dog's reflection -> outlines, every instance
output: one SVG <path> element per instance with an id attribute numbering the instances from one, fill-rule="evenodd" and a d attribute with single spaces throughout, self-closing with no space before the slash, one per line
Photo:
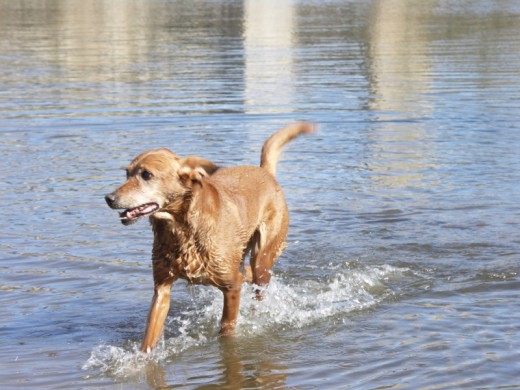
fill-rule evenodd
<path id="1" fill-rule="evenodd" d="M 257 338 L 246 343 L 232 338 L 228 339 L 220 338 L 221 363 L 223 368 L 222 376 L 218 382 L 220 386 L 231 388 L 248 388 L 253 387 L 278 388 L 283 387 L 286 381 L 287 373 L 286 375 L 287 367 L 278 358 L 283 355 L 283 351 L 277 346 L 267 342 L 263 339 Z"/>
<path id="2" fill-rule="evenodd" d="M 219 356 L 215 370 L 218 374 L 210 384 L 198 386 L 197 389 L 230 389 L 253 388 L 280 388 L 285 386 L 287 375 L 287 366 L 283 364 L 280 358 L 285 355 L 279 343 L 268 342 L 264 339 L 258 338 L 246 342 L 241 338 L 233 338 L 219 337 Z M 159 389 L 175 388 L 182 384 L 187 385 L 191 382 L 190 377 L 181 379 L 175 375 L 175 363 L 159 362 L 150 361 L 144 369 L 143 373 L 147 384 L 150 388 Z"/>

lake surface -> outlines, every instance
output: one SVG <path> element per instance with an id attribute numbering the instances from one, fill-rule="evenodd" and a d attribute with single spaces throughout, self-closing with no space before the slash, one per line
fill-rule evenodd
<path id="1" fill-rule="evenodd" d="M 2 389 L 54 388 L 146 389 L 150 388 L 371 389 L 520 388 L 520 2 L 512 0 L 364 1 L 168 1 L 0 0 L 0 220 L 0 381 Z M 277 264 L 264 302 L 255 302 L 251 288 L 244 288 L 237 336 L 225 342 L 217 337 L 222 298 L 218 289 L 175 284 L 165 334 L 157 350 L 146 356 L 138 352 L 153 288 L 150 257 L 152 234 L 146 221 L 124 228 L 102 197 L 125 179 L 122 168 L 139 153 L 150 148 L 169 147 L 180 155 L 201 155 L 221 165 L 257 164 L 262 143 L 275 130 L 297 119 L 315 121 L 321 132 L 292 142 L 279 164 L 278 179 L 284 189 L 292 216 L 287 249 Z"/>

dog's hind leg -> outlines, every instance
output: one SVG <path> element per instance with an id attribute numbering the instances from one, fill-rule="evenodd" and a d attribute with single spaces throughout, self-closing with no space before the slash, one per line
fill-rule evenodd
<path id="1" fill-rule="evenodd" d="M 286 214 L 282 216 L 283 222 L 277 225 L 280 228 L 275 231 L 268 231 L 264 225 L 259 229 L 260 235 L 259 233 L 258 247 L 251 259 L 251 264 L 253 280 L 253 283 L 259 287 L 256 291 L 256 300 L 262 300 L 263 288 L 269 284 L 271 277 L 271 270 L 280 254 L 282 253 L 286 246 L 285 242 L 287 233 L 288 219 Z"/>

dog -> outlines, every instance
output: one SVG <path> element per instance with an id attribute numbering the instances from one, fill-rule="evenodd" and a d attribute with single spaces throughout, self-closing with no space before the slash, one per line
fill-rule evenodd
<path id="1" fill-rule="evenodd" d="M 244 280 L 256 284 L 256 299 L 261 300 L 263 288 L 269 284 L 273 264 L 285 248 L 289 221 L 288 210 L 283 192 L 275 178 L 277 163 L 284 145 L 301 134 L 313 132 L 316 126 L 305 122 L 298 122 L 281 129 L 266 140 L 262 149 L 260 166 L 241 166 L 222 168 L 203 158 L 192 156 L 182 158 L 165 148 L 148 151 L 137 156 L 129 165 L 126 172 L 127 180 L 113 192 L 105 196 L 106 202 L 111 209 L 124 210 L 118 214 L 123 225 L 130 225 L 148 215 L 153 229 L 154 239 L 152 254 L 154 293 L 149 313 L 141 351 L 150 352 L 156 345 L 161 335 L 170 305 L 170 293 L 172 285 L 178 278 L 186 279 L 189 283 L 215 286 L 223 292 L 224 302 L 220 331 L 221 335 L 226 336 L 234 334 L 239 308 L 241 287 Z M 249 267 L 243 265 L 246 255 L 251 257 Z"/>

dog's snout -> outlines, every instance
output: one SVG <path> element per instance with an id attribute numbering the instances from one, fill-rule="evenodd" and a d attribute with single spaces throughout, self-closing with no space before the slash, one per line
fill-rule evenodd
<path id="1" fill-rule="evenodd" d="M 115 195 L 112 193 L 105 195 L 105 200 L 108 205 L 108 206 L 112 207 L 116 199 Z"/>

